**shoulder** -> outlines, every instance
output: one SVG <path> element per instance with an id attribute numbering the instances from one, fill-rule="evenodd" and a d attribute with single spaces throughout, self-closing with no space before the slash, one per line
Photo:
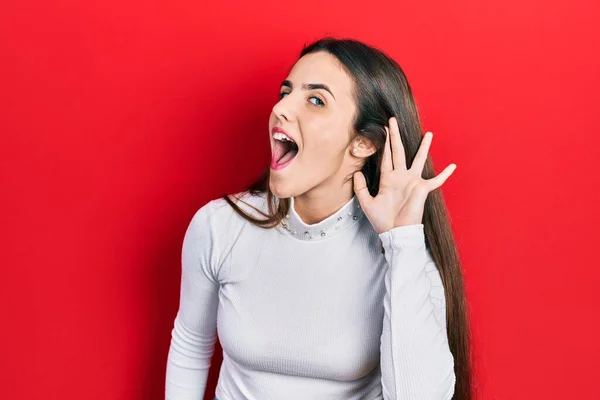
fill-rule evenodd
<path id="1" fill-rule="evenodd" d="M 220 197 L 211 200 L 195 211 L 190 223 L 190 227 L 197 230 L 201 230 L 213 236 L 223 234 L 231 233 L 250 223 L 247 219 L 240 215 L 225 198 Z M 247 191 L 238 192 L 228 195 L 229 199 L 245 213 L 258 219 L 264 218 L 260 211 L 268 213 L 267 195 L 263 192 L 259 193 L 251 193 Z"/>
<path id="2" fill-rule="evenodd" d="M 185 256 L 191 255 L 195 258 L 204 260 L 203 265 L 209 266 L 205 272 L 207 276 L 211 276 L 218 281 L 225 279 L 228 274 L 228 261 L 227 257 L 240 234 L 250 222 L 237 213 L 225 199 L 221 197 L 209 201 L 195 211 L 188 226 L 184 237 L 183 250 Z M 255 207 L 261 210 L 266 210 L 266 194 L 252 194 L 245 191 L 228 195 L 233 203 L 240 207 L 244 212 L 260 217 L 260 213 L 251 208 Z"/>
<path id="3" fill-rule="evenodd" d="M 249 214 L 260 219 L 262 215 L 258 210 L 268 214 L 267 196 L 265 192 L 260 192 L 254 193 L 247 191 L 243 191 L 227 195 L 229 199 L 244 212 Z M 214 211 L 216 218 L 221 221 L 238 218 L 242 218 L 222 196 L 209 202 Z"/>

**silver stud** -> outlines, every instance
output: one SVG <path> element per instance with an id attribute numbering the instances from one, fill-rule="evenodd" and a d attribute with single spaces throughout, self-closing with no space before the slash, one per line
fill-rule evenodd
<path id="1" fill-rule="evenodd" d="M 350 212 L 347 213 L 349 214 L 347 215 L 352 216 L 352 213 Z"/>
<path id="2" fill-rule="evenodd" d="M 286 218 L 289 218 L 290 217 L 288 213 L 286 216 Z"/>
<path id="3" fill-rule="evenodd" d="M 359 218 L 357 216 L 353 216 L 353 220 L 357 220 Z"/>
<path id="4" fill-rule="evenodd" d="M 336 219 L 339 221 L 343 219 L 342 218 L 344 217 L 340 216 Z"/>
<path id="5" fill-rule="evenodd" d="M 309 231 L 305 231 L 304 234 L 306 236 L 310 235 L 310 232 Z"/>
<path id="6" fill-rule="evenodd" d="M 323 230 L 322 232 L 321 230 L 321 235 L 322 237 L 326 236 L 326 232 Z"/>
<path id="7" fill-rule="evenodd" d="M 335 230 L 337 230 L 341 227 L 338 225 L 337 225 L 335 226 Z"/>
<path id="8" fill-rule="evenodd" d="M 295 235 L 297 234 L 297 231 L 294 230 L 293 232 L 292 230 L 292 234 Z"/>
<path id="9" fill-rule="evenodd" d="M 310 238 L 311 239 L 315 238 L 311 235 Z"/>

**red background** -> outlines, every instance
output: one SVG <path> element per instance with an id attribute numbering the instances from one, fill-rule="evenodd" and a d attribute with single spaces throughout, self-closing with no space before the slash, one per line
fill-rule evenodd
<path id="1" fill-rule="evenodd" d="M 305 1 L 296 7 L 280 1 L 230 2 L 105 0 L 101 2 L 20 0 L 3 2 L 0 11 L 0 173 L 1 183 L 0 376 L 2 399 L 163 399 L 165 366 L 173 321 L 178 305 L 182 237 L 194 212 L 208 200 L 239 190 L 260 173 L 269 161 L 268 117 L 282 81 L 304 44 L 325 34 L 354 37 L 382 48 L 400 63 L 412 84 L 426 129 L 435 132 L 431 153 L 438 171 L 453 161 L 458 168 L 443 187 L 463 259 L 473 326 L 478 399 L 599 399 L 600 314 L 598 257 L 598 173 L 600 62 L 599 6 L 594 1 L 465 1 L 361 2 Z M 206 398 L 212 399 L 222 352 L 217 345 Z"/>

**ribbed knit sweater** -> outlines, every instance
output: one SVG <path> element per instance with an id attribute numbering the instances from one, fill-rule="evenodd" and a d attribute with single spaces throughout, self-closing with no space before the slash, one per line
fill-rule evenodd
<path id="1" fill-rule="evenodd" d="M 224 352 L 216 390 L 218 400 L 358 400 L 387 399 L 443 400 L 452 398 L 455 384 L 454 361 L 448 345 L 444 291 L 440 274 L 426 245 L 423 224 L 396 227 L 379 234 L 372 227 L 355 196 L 334 214 L 315 224 L 306 224 L 297 213 L 292 197 L 290 211 L 280 226 L 270 229 L 258 227 L 241 217 L 222 199 L 211 200 L 194 214 L 183 239 L 180 302 L 172 331 L 166 371 L 166 400 L 198 400 L 203 398 L 217 335 Z M 266 212 L 266 196 L 240 193 L 243 200 Z M 239 206 L 252 215 L 261 216 L 241 201 Z"/>

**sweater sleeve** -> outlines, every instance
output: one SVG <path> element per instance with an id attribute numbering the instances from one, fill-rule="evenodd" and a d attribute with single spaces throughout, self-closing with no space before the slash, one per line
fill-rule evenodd
<path id="1" fill-rule="evenodd" d="M 194 215 L 185 233 L 182 246 L 180 298 L 179 307 L 171 334 L 171 341 L 167 360 L 165 394 L 165 400 L 192 400 L 202 399 L 206 388 L 207 378 L 217 336 L 216 325 L 219 283 L 217 279 L 215 256 L 216 243 L 211 218 L 213 202 L 209 202 Z"/>
<path id="2" fill-rule="evenodd" d="M 444 291 L 440 274 L 430 253 L 426 248 L 423 223 L 392 228 L 385 232 L 379 234 L 387 263 L 385 274 L 384 317 L 381 341 L 381 364 L 383 396 L 385 400 L 447 400 L 453 396 L 455 383 L 454 359 L 449 347 L 446 326 L 446 315 Z"/>

